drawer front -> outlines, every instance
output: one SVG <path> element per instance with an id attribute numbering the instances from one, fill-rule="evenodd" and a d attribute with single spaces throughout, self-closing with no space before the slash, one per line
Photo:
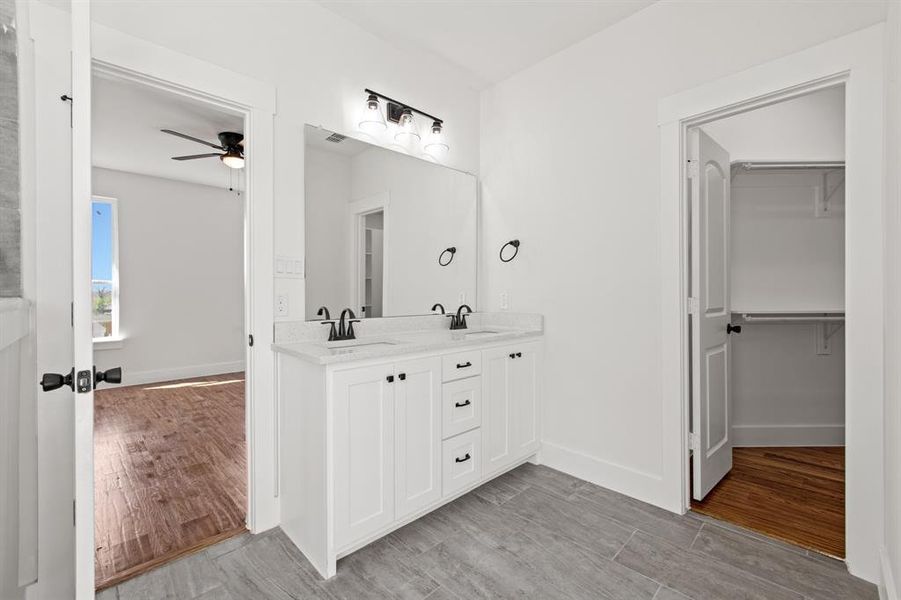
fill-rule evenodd
<path id="1" fill-rule="evenodd" d="M 442 438 L 446 439 L 480 426 L 482 415 L 481 386 L 481 376 L 457 380 L 442 385 Z"/>
<path id="2" fill-rule="evenodd" d="M 443 358 L 443 382 L 451 381 L 477 375 L 481 373 L 481 352 L 477 350 L 445 355 Z"/>
<path id="3" fill-rule="evenodd" d="M 443 441 L 443 463 L 442 467 L 443 479 L 443 495 L 448 496 L 480 480 L 481 476 L 481 434 L 479 429 L 476 429 Z"/>

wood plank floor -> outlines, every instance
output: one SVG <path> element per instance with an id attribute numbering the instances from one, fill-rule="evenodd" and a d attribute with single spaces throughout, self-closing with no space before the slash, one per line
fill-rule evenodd
<path id="1" fill-rule="evenodd" d="M 844 447 L 785 447 L 781 448 L 735 448 L 733 455 L 733 469 L 702 502 L 692 501 L 692 510 L 719 519 L 807 548 L 840 558 L 845 557 L 845 474 Z"/>
<path id="2" fill-rule="evenodd" d="M 246 473 L 244 373 L 235 373 L 178 381 L 98 390 L 95 395 L 95 582 L 100 590 L 169 560 L 244 531 L 246 511 Z"/>

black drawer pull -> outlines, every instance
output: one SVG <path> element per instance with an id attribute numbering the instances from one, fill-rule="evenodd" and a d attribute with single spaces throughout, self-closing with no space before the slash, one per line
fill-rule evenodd
<path id="1" fill-rule="evenodd" d="M 458 458 L 460 457 L 455 458 L 455 463 L 460 463 L 465 462 L 471 459 L 471 457 L 470 453 L 467 453 L 464 458 Z"/>
<path id="2" fill-rule="evenodd" d="M 522 353 L 521 352 L 517 352 L 516 355 L 517 359 L 518 358 L 522 357 Z"/>
<path id="3" fill-rule="evenodd" d="M 455 407 L 458 408 L 468 406 L 472 403 L 471 402 L 468 398 L 465 402 L 459 403 L 460 402 L 455 403 Z"/>
<path id="4" fill-rule="evenodd" d="M 511 353 L 510 352 L 509 357 L 512 359 L 516 358 L 516 353 Z"/>
<path id="5" fill-rule="evenodd" d="M 398 376 L 398 378 L 402 381 L 404 381 L 406 378 L 406 374 L 404 373 L 400 373 Z"/>
<path id="6" fill-rule="evenodd" d="M 393 383 L 394 381 L 394 376 L 392 375 L 388 375 L 386 378 L 387 382 L 389 383 Z"/>
<path id="7" fill-rule="evenodd" d="M 468 361 L 464 363 L 458 363 L 456 366 L 457 369 L 467 368 L 472 366 L 472 362 Z"/>

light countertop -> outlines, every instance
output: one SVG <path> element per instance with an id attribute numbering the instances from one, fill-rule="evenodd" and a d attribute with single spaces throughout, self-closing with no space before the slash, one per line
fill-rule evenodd
<path id="1" fill-rule="evenodd" d="M 436 330 L 387 332 L 380 335 L 362 336 L 355 340 L 334 342 L 316 341 L 283 342 L 272 344 L 272 350 L 301 358 L 315 364 L 324 365 L 382 358 L 409 354 L 470 348 L 475 346 L 540 337 L 544 332 L 540 329 L 528 329 L 492 326 L 484 326 L 477 329 L 453 330 Z"/>

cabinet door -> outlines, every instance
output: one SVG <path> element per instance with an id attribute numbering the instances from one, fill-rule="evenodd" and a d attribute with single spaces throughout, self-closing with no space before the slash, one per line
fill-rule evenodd
<path id="1" fill-rule="evenodd" d="M 394 445 L 395 413 L 394 390 L 396 383 L 389 383 L 388 376 L 393 374 L 391 366 L 375 366 L 338 372 L 333 376 L 334 434 L 335 545 L 340 549 L 390 524 L 394 519 L 395 466 L 394 461 Z"/>
<path id="2" fill-rule="evenodd" d="M 482 442 L 483 452 L 482 469 L 484 475 L 490 475 L 510 463 L 512 459 L 511 418 L 511 392 L 509 384 L 509 373 L 512 360 L 509 355 L 515 351 L 509 348 L 497 348 L 483 351 L 482 366 L 482 400 L 483 404 L 482 423 Z"/>
<path id="3" fill-rule="evenodd" d="M 513 460 L 523 458 L 533 453 L 539 446 L 539 396 L 540 344 L 528 344 L 517 347 L 514 353 L 515 358 L 510 361 L 509 377 L 511 412 L 511 431 Z"/>
<path id="4" fill-rule="evenodd" d="M 398 363 L 395 367 L 395 402 L 396 518 L 400 519 L 421 509 L 441 498 L 441 357 L 429 358 Z"/>

